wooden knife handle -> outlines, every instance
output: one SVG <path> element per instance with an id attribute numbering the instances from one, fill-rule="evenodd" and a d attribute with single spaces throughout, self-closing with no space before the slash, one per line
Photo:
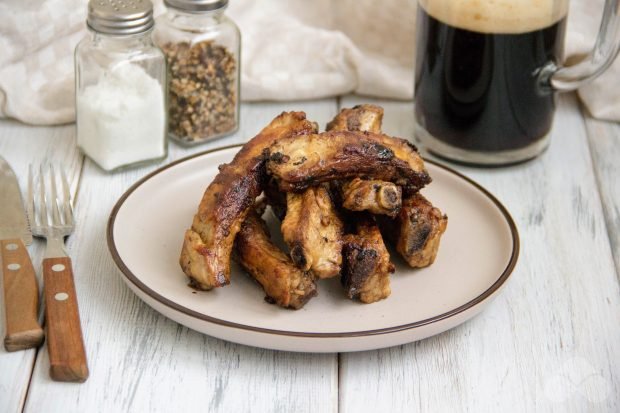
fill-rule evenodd
<path id="1" fill-rule="evenodd" d="M 52 379 L 58 381 L 83 382 L 87 379 L 89 374 L 78 309 L 78 305 L 74 281 L 71 261 L 70 257 L 60 257 L 43 259 L 44 288 L 46 308 L 46 322 L 47 344 L 50 362 L 50 375 Z"/>
<path id="2" fill-rule="evenodd" d="M 36 347 L 42 343 L 44 335 L 41 327 L 38 322 L 38 307 L 39 303 L 38 286 L 34 269 L 27 250 L 21 239 L 8 239 L 0 241 L 4 293 L 6 325 L 6 332 L 4 344 L 7 351 L 14 351 Z"/>

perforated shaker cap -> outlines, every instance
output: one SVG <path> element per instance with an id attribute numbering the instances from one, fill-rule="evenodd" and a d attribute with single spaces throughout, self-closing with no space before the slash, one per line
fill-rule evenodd
<path id="1" fill-rule="evenodd" d="M 97 32 L 112 35 L 128 35 L 141 33 L 149 30 L 154 26 L 153 11 L 153 4 L 148 0 L 90 0 L 88 6 L 88 12 L 87 23 L 88 27 Z"/>
<path id="2" fill-rule="evenodd" d="M 164 4 L 168 7 L 176 9 L 185 12 L 196 13 L 212 11 L 224 8 L 228 6 L 228 0 L 164 0 Z"/>

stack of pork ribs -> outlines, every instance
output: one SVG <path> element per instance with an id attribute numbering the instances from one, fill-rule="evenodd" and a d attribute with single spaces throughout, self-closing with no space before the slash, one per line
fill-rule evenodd
<path id="1" fill-rule="evenodd" d="M 340 277 L 344 295 L 368 304 L 390 296 L 390 275 L 395 269 L 383 239 L 388 241 L 410 267 L 419 268 L 431 265 L 435 259 L 441 238 L 447 226 L 447 218 L 419 192 L 431 179 L 416 148 L 406 140 L 385 135 L 381 130 L 383 109 L 373 105 L 360 105 L 342 111 L 328 124 L 325 132 L 319 133 L 317 124 L 306 119 L 305 112 L 284 112 L 241 148 L 232 161 L 219 167 L 219 173 L 206 189 L 191 227 L 185 234 L 180 263 L 193 288 L 207 290 L 229 284 L 231 256 L 263 287 L 268 301 L 287 308 L 299 309 L 317 294 L 317 280 L 325 278 Z M 282 236 L 288 248 L 287 253 L 274 244 L 262 216 L 267 205 L 281 222 Z"/>

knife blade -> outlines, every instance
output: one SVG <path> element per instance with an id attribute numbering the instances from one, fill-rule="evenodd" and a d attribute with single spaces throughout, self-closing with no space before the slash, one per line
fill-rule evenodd
<path id="1" fill-rule="evenodd" d="M 38 321 L 39 294 L 35 271 L 25 245 L 32 243 L 32 236 L 22 200 L 21 193 L 17 179 L 11 167 L 4 159 L 0 156 L 0 249 L 1 267 L 0 272 L 3 278 L 3 284 L 6 326 L 4 344 L 7 351 L 15 351 L 39 346 L 43 340 L 43 331 Z"/>

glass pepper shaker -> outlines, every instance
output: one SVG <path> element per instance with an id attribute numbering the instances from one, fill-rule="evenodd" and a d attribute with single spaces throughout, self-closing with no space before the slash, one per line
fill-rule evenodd
<path id="1" fill-rule="evenodd" d="M 106 171 L 110 171 L 163 159 L 167 153 L 166 63 L 164 53 L 154 45 L 151 36 L 154 25 L 153 7 L 149 0 L 89 0 L 87 23 L 89 34 L 76 46 L 75 57 L 77 144 L 81 151 Z"/>
<path id="2" fill-rule="evenodd" d="M 154 34 L 155 43 L 164 51 L 168 62 L 169 72 L 169 136 L 183 145 L 193 145 L 233 133 L 237 130 L 239 125 L 240 35 L 238 27 L 224 13 L 229 0 L 164 0 L 168 11 L 158 18 Z"/>

